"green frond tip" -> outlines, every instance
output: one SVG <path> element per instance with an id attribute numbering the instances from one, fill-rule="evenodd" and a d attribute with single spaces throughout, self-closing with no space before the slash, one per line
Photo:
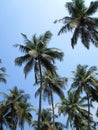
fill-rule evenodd
<path id="1" fill-rule="evenodd" d="M 58 20 L 56 20 L 53 22 L 54 24 L 58 22 Z"/>
<path id="2" fill-rule="evenodd" d="M 13 47 L 18 47 L 20 45 L 18 44 L 14 44 Z"/>
<path id="3" fill-rule="evenodd" d="M 27 39 L 27 36 L 25 34 L 21 33 L 22 36 L 26 39 Z"/>

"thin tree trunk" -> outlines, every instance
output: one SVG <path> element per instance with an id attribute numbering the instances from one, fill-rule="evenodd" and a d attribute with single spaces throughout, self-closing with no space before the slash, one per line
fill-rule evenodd
<path id="1" fill-rule="evenodd" d="M 88 106 L 88 130 L 90 130 L 90 103 L 89 98 L 89 94 L 87 93 Z"/>
<path id="2" fill-rule="evenodd" d="M 70 125 L 72 130 L 73 130 L 73 126 L 70 120 Z"/>
<path id="3" fill-rule="evenodd" d="M 51 96 L 52 106 L 53 118 L 53 127 L 55 127 L 55 118 L 54 115 L 55 117 L 54 112 L 54 102 L 52 88 L 51 90 Z"/>
<path id="4" fill-rule="evenodd" d="M 15 114 L 13 104 L 12 102 L 11 105 L 11 110 L 12 108 L 11 117 L 11 130 L 16 130 L 15 121 L 14 119 L 15 117 L 14 118 Z"/>
<path id="5" fill-rule="evenodd" d="M 3 130 L 3 125 L 4 124 L 0 123 L 0 130 Z"/>
<path id="6" fill-rule="evenodd" d="M 38 118 L 38 130 L 40 130 L 40 125 L 41 113 L 42 101 L 42 73 L 41 66 L 40 59 L 38 59 L 39 68 L 40 74 L 40 90 L 39 101 L 39 105 Z"/>

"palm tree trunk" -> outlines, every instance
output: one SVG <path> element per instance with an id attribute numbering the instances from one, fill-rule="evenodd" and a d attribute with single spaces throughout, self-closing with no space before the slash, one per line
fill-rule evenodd
<path id="1" fill-rule="evenodd" d="M 0 130 L 3 130 L 3 125 L 1 121 L 0 126 Z"/>
<path id="2" fill-rule="evenodd" d="M 55 127 L 55 118 L 54 115 L 55 117 L 54 112 L 54 102 L 52 88 L 51 90 L 51 96 L 52 106 L 53 118 L 53 127 Z"/>
<path id="3" fill-rule="evenodd" d="M 11 103 L 11 111 L 12 109 L 11 114 L 11 130 L 16 130 L 15 127 L 15 123 L 14 119 L 15 113 L 14 112 L 13 103 Z"/>
<path id="4" fill-rule="evenodd" d="M 73 130 L 73 126 L 71 121 L 70 120 L 70 125 L 72 130 Z"/>
<path id="5" fill-rule="evenodd" d="M 40 74 L 40 90 L 39 101 L 39 105 L 38 118 L 38 130 L 40 130 L 40 125 L 41 113 L 42 101 L 42 73 L 41 66 L 40 59 L 38 59 L 39 68 Z"/>
<path id="6" fill-rule="evenodd" d="M 90 106 L 89 95 L 90 94 L 86 93 L 87 94 L 88 106 L 88 130 L 90 130 Z"/>

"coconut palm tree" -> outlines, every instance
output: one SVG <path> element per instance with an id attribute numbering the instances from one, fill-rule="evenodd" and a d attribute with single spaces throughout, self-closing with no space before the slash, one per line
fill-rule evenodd
<path id="1" fill-rule="evenodd" d="M 61 115 L 62 113 L 65 117 L 67 114 L 67 118 L 68 118 L 66 122 L 66 127 L 67 129 L 69 125 L 71 126 L 72 130 L 75 128 L 77 129 L 75 130 L 81 130 L 83 126 L 84 127 L 86 128 L 87 124 L 85 122 L 88 118 L 88 113 L 84 108 L 88 107 L 87 106 L 87 104 L 85 104 L 85 98 L 86 97 L 82 98 L 78 96 L 78 97 L 75 96 L 75 92 L 72 92 L 68 91 L 68 94 L 67 98 L 66 98 L 60 101 L 62 102 L 57 104 L 59 114 Z M 85 128 L 84 130 L 86 130 Z"/>
<path id="2" fill-rule="evenodd" d="M 93 16 L 96 12 L 98 8 L 98 1 L 91 2 L 88 8 L 85 5 L 85 1 L 83 0 L 72 0 L 72 2 L 66 2 L 66 5 L 65 6 L 68 11 L 68 12 L 70 16 L 66 16 L 63 18 L 59 20 L 54 21 L 56 22 L 59 21 L 63 22 L 63 25 L 60 30 L 58 34 L 64 33 L 65 32 L 74 30 L 73 31 L 73 35 L 71 39 L 71 44 L 73 48 L 77 44 L 78 38 L 81 38 L 81 40 L 84 46 L 85 46 L 88 50 L 90 46 L 90 42 L 94 44 L 97 48 L 98 46 L 98 18 L 93 17 Z"/>
<path id="3" fill-rule="evenodd" d="M 6 69 L 4 67 L 0 67 L 0 82 L 6 83 L 6 78 L 7 74 L 6 73 Z M 2 62 L 0 58 L 0 60 L 0 65 Z"/>
<path id="4" fill-rule="evenodd" d="M 39 103 L 39 107 L 38 122 L 39 122 L 38 125 L 38 130 L 40 130 L 40 121 L 41 113 L 42 91 L 42 69 L 44 68 L 49 71 L 54 72 L 55 68 L 56 67 L 52 64 L 55 63 L 55 59 L 57 59 L 62 60 L 63 56 L 63 51 L 62 53 L 59 49 L 55 48 L 48 48 L 47 45 L 50 40 L 51 40 L 52 34 L 50 31 L 46 31 L 43 35 L 41 35 L 38 37 L 35 36 L 37 35 L 33 35 L 32 40 L 29 40 L 26 35 L 22 34 L 23 38 L 24 36 L 25 41 L 24 44 L 26 45 L 21 45 L 17 44 L 16 47 L 18 46 L 20 51 L 25 55 L 19 57 L 15 59 L 15 64 L 19 66 L 21 66 L 24 62 L 25 64 L 24 70 L 25 76 L 26 77 L 29 72 L 34 68 L 36 83 L 37 81 L 37 74 L 41 75 L 40 76 L 41 82 L 40 81 L 40 86 L 41 90 L 40 88 Z"/>
<path id="5" fill-rule="evenodd" d="M 9 121 L 10 123 L 9 118 L 10 117 L 6 116 L 6 113 L 8 113 L 8 110 L 6 106 L 5 108 L 5 102 L 1 102 L 3 103 L 0 103 L 0 130 L 4 130 L 4 127 L 9 128 Z"/>
<path id="6" fill-rule="evenodd" d="M 96 73 L 97 69 L 95 66 L 93 66 L 89 68 L 88 67 L 87 65 L 81 66 L 83 65 L 78 65 L 76 71 L 73 71 L 74 76 L 73 81 L 71 87 L 73 89 L 75 89 L 77 95 L 79 95 L 84 92 L 85 93 L 87 97 L 88 107 L 88 130 L 90 127 L 90 110 L 92 98 L 93 94 L 92 95 L 93 91 L 91 90 L 96 90 L 96 86 L 98 91 L 98 85 L 95 85 L 95 83 L 97 84 L 96 80 L 97 81 L 98 81 L 96 76 L 98 75 L 97 71 Z"/>
<path id="7" fill-rule="evenodd" d="M 54 114 L 55 116 L 54 111 L 54 98 L 53 93 L 57 94 L 60 98 L 64 98 L 64 93 L 62 89 L 65 89 L 65 80 L 66 82 L 65 78 L 62 78 L 55 73 L 54 74 L 48 71 L 45 71 L 43 75 L 43 81 L 42 86 L 43 98 L 44 100 L 48 99 L 49 104 L 53 105 L 52 106 L 53 116 L 53 127 L 55 127 L 55 119 Z M 40 89 L 38 89 L 35 95 L 38 96 L 40 91 Z"/>
<path id="8" fill-rule="evenodd" d="M 31 110 L 33 110 L 31 106 L 27 101 L 29 99 L 29 95 L 28 94 L 24 94 L 24 91 L 22 90 L 17 90 L 19 89 L 15 86 L 12 91 L 11 88 L 9 91 L 11 92 L 7 95 L 6 93 L 6 100 L 3 101 L 0 108 L 0 120 L 2 121 L 1 124 L 1 125 L 3 129 L 3 124 L 7 126 L 12 130 L 16 130 L 17 128 L 18 125 L 21 129 L 22 130 L 24 129 L 24 126 L 25 122 L 29 124 L 30 126 L 32 119 Z"/>
<path id="9" fill-rule="evenodd" d="M 52 119 L 53 121 L 52 117 L 53 118 L 51 110 L 47 108 L 48 109 L 42 109 L 41 116 L 41 125 L 40 130 L 63 130 L 65 127 L 63 123 L 59 122 L 56 121 L 55 123 L 55 127 L 52 126 L 53 122 Z M 38 122 L 37 121 L 33 121 L 32 125 L 35 129 L 36 130 L 37 128 L 37 124 Z M 55 115 L 55 118 L 57 118 L 57 115 Z"/>

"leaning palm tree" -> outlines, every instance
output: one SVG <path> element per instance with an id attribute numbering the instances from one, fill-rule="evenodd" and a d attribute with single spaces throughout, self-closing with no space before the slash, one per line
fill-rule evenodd
<path id="1" fill-rule="evenodd" d="M 54 111 L 54 97 L 53 93 L 57 94 L 60 98 L 64 98 L 64 93 L 62 89 L 65 89 L 65 85 L 66 79 L 64 78 L 62 78 L 55 73 L 54 74 L 48 71 L 45 71 L 43 75 L 43 81 L 42 86 L 43 98 L 44 100 L 48 99 L 49 104 L 53 105 L 52 106 L 53 118 L 53 127 L 55 127 L 55 118 L 54 114 L 55 116 Z M 36 96 L 38 96 L 40 91 L 40 89 L 38 89 L 36 93 Z"/>
<path id="2" fill-rule="evenodd" d="M 6 69 L 3 67 L 1 67 L 0 70 L 0 82 L 6 83 L 6 78 L 7 74 L 6 73 Z M 0 58 L 0 60 L 0 65 L 2 62 Z"/>
<path id="3" fill-rule="evenodd" d="M 38 130 L 40 130 L 40 121 L 41 113 L 42 91 L 42 69 L 44 68 L 49 71 L 54 72 L 55 68 L 56 67 L 52 64 L 55 63 L 55 59 L 57 59 L 62 60 L 63 56 L 63 54 L 59 49 L 55 48 L 48 48 L 47 45 L 50 40 L 52 36 L 52 33 L 49 31 L 45 32 L 42 36 L 41 34 L 39 37 L 36 37 L 36 35 L 33 35 L 32 40 L 29 40 L 26 35 L 22 34 L 23 38 L 24 36 L 25 41 L 24 44 L 26 45 L 21 45 L 17 44 L 16 47 L 18 46 L 20 51 L 23 53 L 23 56 L 19 57 L 15 59 L 15 64 L 19 66 L 21 66 L 24 62 L 25 64 L 24 70 L 25 76 L 26 77 L 29 72 L 34 68 L 35 78 L 37 83 L 37 74 L 41 75 L 40 76 L 41 81 L 40 84 L 40 89 L 39 102 L 39 106 L 38 123 Z"/>
<path id="4" fill-rule="evenodd" d="M 32 119 L 31 110 L 33 110 L 32 106 L 28 103 L 29 95 L 24 93 L 24 91 L 22 90 L 18 90 L 17 86 L 16 88 L 15 86 L 13 90 L 10 89 L 10 93 L 7 95 L 6 93 L 5 97 L 6 95 L 6 100 L 3 101 L 0 108 L 0 121 L 3 121 L 1 122 L 0 122 L 2 130 L 3 130 L 3 124 L 5 127 L 5 125 L 9 127 L 12 130 L 16 130 L 18 125 L 21 129 L 22 130 L 24 129 L 24 126 L 25 122 L 29 124 L 30 126 Z"/>
<path id="5" fill-rule="evenodd" d="M 87 124 L 85 122 L 88 118 L 88 113 L 84 108 L 88 107 L 87 106 L 87 104 L 85 104 L 85 98 L 86 97 L 82 98 L 78 96 L 78 97 L 75 96 L 75 92 L 72 92 L 68 91 L 68 96 L 64 99 L 60 101 L 62 102 L 57 104 L 59 114 L 61 115 L 62 113 L 65 117 L 67 114 L 68 119 L 67 117 L 66 126 L 66 128 L 68 128 L 69 124 L 72 129 L 73 130 L 75 127 L 76 129 L 77 130 L 81 130 L 83 126 L 84 127 L 86 128 Z M 85 128 L 84 130 L 86 130 Z"/>
<path id="6" fill-rule="evenodd" d="M 59 34 L 63 33 L 67 31 L 72 31 L 73 29 L 73 35 L 71 39 L 71 44 L 73 48 L 77 44 L 78 38 L 81 38 L 81 40 L 84 46 L 85 46 L 88 50 L 90 46 L 90 42 L 94 44 L 97 48 L 98 46 L 98 18 L 92 17 L 93 14 L 95 14 L 98 8 L 98 1 L 91 2 L 88 8 L 85 5 L 85 1 L 83 0 L 72 0 L 72 2 L 67 2 L 65 6 L 68 11 L 68 12 L 70 16 L 66 16 L 63 18 L 59 20 L 54 21 L 56 22 L 59 21 L 63 22 L 63 25 L 58 34 Z"/>
<path id="7" fill-rule="evenodd" d="M 98 81 L 96 76 L 98 75 L 97 71 L 96 73 L 97 69 L 95 66 L 93 66 L 89 68 L 88 67 L 87 65 L 81 66 L 83 65 L 78 65 L 76 71 L 73 71 L 74 76 L 73 81 L 71 87 L 71 89 L 75 89 L 77 95 L 79 95 L 84 92 L 85 93 L 87 97 L 88 107 L 88 130 L 89 130 L 90 126 L 90 110 L 92 99 L 95 98 L 91 96 L 93 96 L 93 91 L 97 89 L 98 91 L 98 85 L 97 83 Z"/>

